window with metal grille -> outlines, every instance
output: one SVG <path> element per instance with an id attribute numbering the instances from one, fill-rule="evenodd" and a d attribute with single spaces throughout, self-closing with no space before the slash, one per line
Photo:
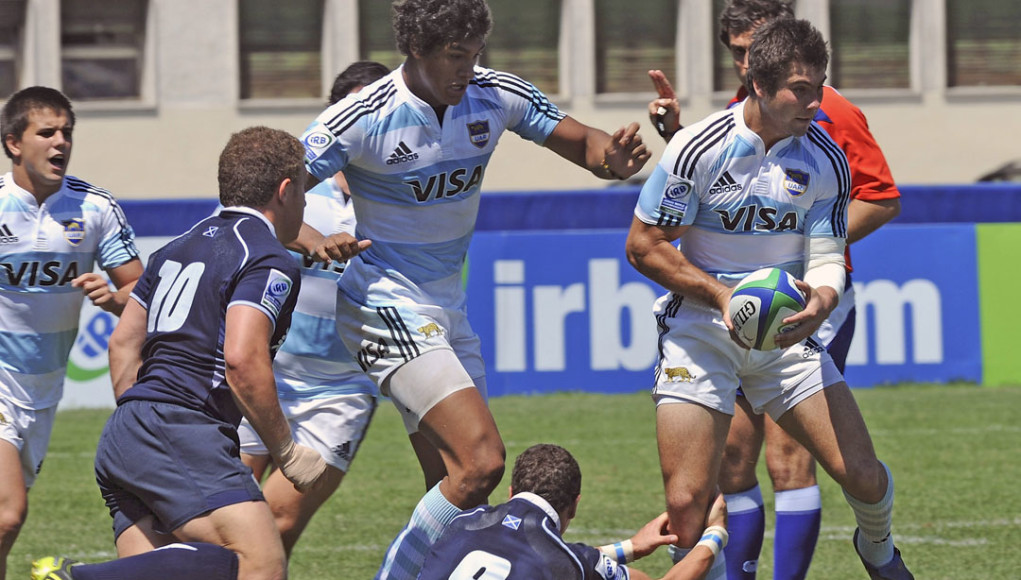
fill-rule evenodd
<path id="1" fill-rule="evenodd" d="M 561 10 L 559 0 L 490 0 L 489 4 L 494 25 L 479 63 L 483 66 L 515 74 L 534 84 L 543 92 L 554 94 L 559 92 L 559 53 L 558 48 Z M 379 61 L 393 69 L 405 59 L 396 48 L 391 22 L 390 3 L 377 0 L 359 0 L 359 29 L 360 59 Z"/>
<path id="2" fill-rule="evenodd" d="M 0 14 L 5 15 L 0 20 L 0 100 L 5 99 L 18 90 L 21 64 L 17 55 L 21 54 L 22 32 L 24 28 L 25 8 L 27 0 L 0 0 Z"/>
<path id="3" fill-rule="evenodd" d="M 830 14 L 831 71 L 832 75 L 828 83 L 840 89 L 910 88 L 910 57 L 909 44 L 911 9 L 912 0 L 831 0 L 829 4 Z"/>
<path id="4" fill-rule="evenodd" d="M 147 0 L 61 0 L 61 75 L 63 92 L 72 100 L 137 99 L 141 96 Z"/>
<path id="5" fill-rule="evenodd" d="M 322 34 L 324 14 L 324 0 L 239 0 L 240 78 L 240 99 L 322 98 L 324 94 L 322 72 Z"/>
<path id="6" fill-rule="evenodd" d="M 392 70 L 401 64 L 405 57 L 397 50 L 392 25 L 391 3 L 378 0 L 358 0 L 359 59 L 380 62 Z"/>
<path id="7" fill-rule="evenodd" d="M 1021 86 L 1021 4 L 1015 0 L 947 0 L 947 84 L 952 87 L 967 86 Z"/>
<path id="8" fill-rule="evenodd" d="M 678 0 L 644 0 L 640 3 L 624 2 L 617 0 L 596 0 L 596 88 L 598 93 L 628 93 L 653 91 L 647 72 L 652 68 L 667 71 L 668 78 L 676 68 L 675 50 L 677 30 Z"/>

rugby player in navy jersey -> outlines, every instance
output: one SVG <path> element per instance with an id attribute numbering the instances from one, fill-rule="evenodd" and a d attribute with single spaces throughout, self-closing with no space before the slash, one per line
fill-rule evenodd
<path id="1" fill-rule="evenodd" d="M 666 532 L 667 517 L 664 513 L 650 521 L 629 540 L 598 548 L 579 543 L 567 543 L 561 537 L 576 515 L 581 496 L 582 475 L 578 463 L 566 449 L 552 444 L 537 444 L 518 455 L 512 471 L 509 502 L 496 506 L 484 506 L 463 512 L 452 521 L 426 557 L 419 580 L 460 580 L 464 579 L 527 580 L 647 580 L 649 576 L 626 565 L 630 561 L 647 556 L 659 547 L 677 541 L 677 536 Z M 672 567 L 663 580 L 689 580 L 703 578 L 727 540 L 725 502 L 719 494 L 703 521 L 706 528 L 702 539 L 686 558 Z"/>
<path id="2" fill-rule="evenodd" d="M 11 171 L 0 176 L 0 413 L 0 580 L 6 579 L 6 559 L 28 514 L 28 494 L 43 464 L 64 384 L 68 359 L 77 333 L 84 293 L 96 307 L 119 316 L 142 269 L 131 228 L 111 193 L 66 173 L 71 157 L 75 116 L 70 102 L 59 90 L 35 85 L 21 90 L 9 97 L 0 114 L 0 130 L 5 154 L 11 159 Z M 94 264 L 104 270 L 117 290 L 100 273 L 93 272 Z"/>
<path id="3" fill-rule="evenodd" d="M 287 333 L 300 282 L 297 264 L 281 243 L 294 239 L 302 223 L 305 183 L 302 145 L 284 131 L 255 126 L 233 135 L 220 155 L 218 179 L 222 209 L 152 255 L 110 340 L 110 370 L 118 405 L 105 427 L 96 452 L 96 477 L 113 519 L 118 560 L 97 564 L 81 564 L 62 558 L 46 558 L 33 563 L 33 580 L 92 580 L 118 578 L 162 580 L 283 580 L 287 575 L 285 552 L 271 512 L 251 472 L 240 460 L 236 428 L 243 414 L 265 444 L 275 464 L 300 491 L 315 488 L 327 464 L 315 450 L 295 444 L 278 402 L 271 360 Z"/>

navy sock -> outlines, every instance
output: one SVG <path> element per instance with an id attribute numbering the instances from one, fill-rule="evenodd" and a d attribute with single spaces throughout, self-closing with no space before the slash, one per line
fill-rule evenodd
<path id="1" fill-rule="evenodd" d="M 79 564 L 71 569 L 74 580 L 192 580 L 199 578 L 206 580 L 237 580 L 238 568 L 238 559 L 236 553 L 217 545 L 206 543 L 175 543 L 159 549 L 129 557 L 96 564 Z"/>
<path id="2" fill-rule="evenodd" d="M 724 552 L 726 558 L 728 580 L 754 580 L 756 576 L 757 564 L 762 545 L 765 525 L 764 507 L 760 489 L 758 485 L 751 489 L 735 494 L 725 494 L 728 507 L 728 524 L 729 540 Z"/>

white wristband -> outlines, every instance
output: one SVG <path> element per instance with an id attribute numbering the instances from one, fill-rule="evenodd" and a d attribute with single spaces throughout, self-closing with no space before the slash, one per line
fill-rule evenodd
<path id="1" fill-rule="evenodd" d="M 710 549 L 715 557 L 719 555 L 720 551 L 726 546 L 729 539 L 729 534 L 726 529 L 720 526 L 711 526 L 704 531 L 702 538 L 695 546 L 701 545 Z"/>
<path id="2" fill-rule="evenodd" d="M 616 561 L 619 565 L 624 565 L 634 560 L 633 542 L 629 539 L 622 542 L 618 542 L 611 545 L 605 545 L 598 548 L 602 553 Z"/>

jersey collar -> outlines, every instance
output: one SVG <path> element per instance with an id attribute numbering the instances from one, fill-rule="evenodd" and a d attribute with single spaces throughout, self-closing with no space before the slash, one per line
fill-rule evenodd
<path id="1" fill-rule="evenodd" d="M 244 206 L 231 206 L 220 208 L 217 214 L 218 216 L 224 212 L 230 212 L 243 213 L 257 218 L 263 222 L 269 229 L 274 236 L 276 236 L 274 224 L 263 214 L 254 208 Z"/>
<path id="2" fill-rule="evenodd" d="M 527 501 L 540 508 L 554 521 L 558 529 L 560 529 L 560 520 L 559 515 L 547 500 L 536 494 L 529 492 L 522 492 L 514 495 L 511 499 L 521 499 Z"/>

